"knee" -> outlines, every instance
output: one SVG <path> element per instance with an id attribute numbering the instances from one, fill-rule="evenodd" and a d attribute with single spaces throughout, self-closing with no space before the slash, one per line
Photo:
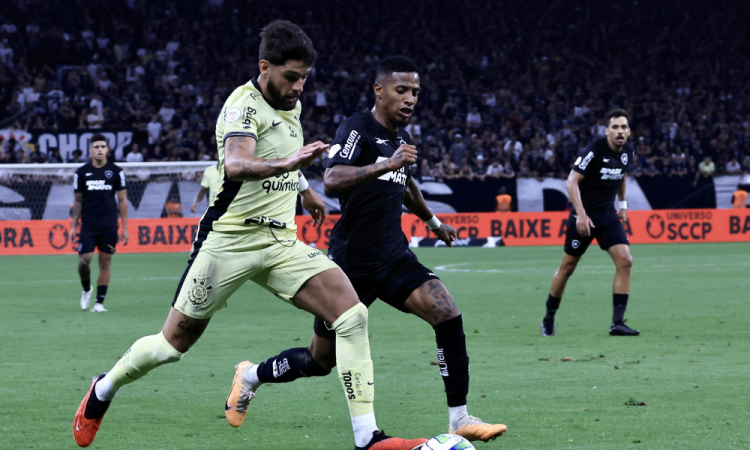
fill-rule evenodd
<path id="1" fill-rule="evenodd" d="M 577 263 L 566 263 L 562 264 L 557 273 L 565 278 L 568 278 L 573 275 L 577 266 Z"/>
<path id="2" fill-rule="evenodd" d="M 99 268 L 100 270 L 105 271 L 110 269 L 111 264 L 111 260 L 107 259 L 108 260 L 101 260 L 101 258 L 98 262 Z"/>
<path id="3" fill-rule="evenodd" d="M 91 257 L 89 256 L 80 256 L 79 258 L 79 262 L 78 264 L 80 268 L 85 268 L 89 266 L 91 259 Z"/>
<path id="4" fill-rule="evenodd" d="M 348 337 L 354 335 L 359 330 L 365 331 L 367 327 L 368 315 L 367 307 L 362 303 L 360 302 L 339 316 L 332 324 L 337 335 L 343 337 Z"/>
<path id="5" fill-rule="evenodd" d="M 619 270 L 623 270 L 630 271 L 633 265 L 633 259 L 631 255 L 627 255 L 619 260 L 617 267 Z"/>

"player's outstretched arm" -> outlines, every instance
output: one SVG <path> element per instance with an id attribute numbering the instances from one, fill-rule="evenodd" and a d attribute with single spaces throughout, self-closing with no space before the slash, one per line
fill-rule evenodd
<path id="1" fill-rule="evenodd" d="M 577 215 L 576 226 L 579 234 L 583 236 L 588 236 L 592 233 L 590 229 L 594 227 L 593 223 L 587 215 L 582 203 L 579 185 L 580 181 L 584 178 L 584 175 L 574 170 L 572 170 L 567 180 L 566 185 L 569 194 L 570 200 L 573 205 Z"/>
<path id="2" fill-rule="evenodd" d="M 434 215 L 427 205 L 423 197 L 419 188 L 413 178 L 409 177 L 407 181 L 404 200 L 404 204 L 408 209 L 422 220 L 428 222 Z M 447 245 L 452 247 L 452 243 L 457 237 L 455 228 L 442 222 L 438 228 L 433 230 L 437 237 Z"/>
<path id="3" fill-rule="evenodd" d="M 324 180 L 325 191 L 333 193 L 348 190 L 373 180 L 386 173 L 398 170 L 403 167 L 410 166 L 416 163 L 417 155 L 417 151 L 415 146 L 407 144 L 402 144 L 389 159 L 363 167 L 341 165 L 341 164 L 330 167 L 325 171 Z"/>
<path id="4" fill-rule="evenodd" d="M 299 151 L 289 158 L 266 159 L 255 157 L 256 140 L 248 136 L 229 136 L 224 143 L 224 153 L 226 172 L 228 178 L 233 181 L 256 181 L 279 175 L 304 168 L 309 167 L 317 157 L 327 150 L 329 146 L 319 141 L 302 147 Z"/>

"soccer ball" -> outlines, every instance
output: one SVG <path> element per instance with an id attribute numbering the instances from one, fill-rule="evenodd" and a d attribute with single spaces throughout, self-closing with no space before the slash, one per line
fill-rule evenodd
<path id="1" fill-rule="evenodd" d="M 467 440 L 460 436 L 451 434 L 441 434 L 430 439 L 420 448 L 423 450 L 476 450 L 474 446 Z"/>

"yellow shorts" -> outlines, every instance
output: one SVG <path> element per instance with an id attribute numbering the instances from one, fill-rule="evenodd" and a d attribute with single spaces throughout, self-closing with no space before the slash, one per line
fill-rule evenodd
<path id="1" fill-rule="evenodd" d="M 269 228 L 259 227 L 251 233 L 223 233 L 211 231 L 203 241 L 198 240 L 199 248 L 193 254 L 177 290 L 172 306 L 189 317 L 199 319 L 211 317 L 216 311 L 227 306 L 227 299 L 249 279 L 288 303 L 307 280 L 324 271 L 339 267 L 321 252 L 297 240 L 293 232 L 282 230 L 273 231 L 274 236 Z"/>

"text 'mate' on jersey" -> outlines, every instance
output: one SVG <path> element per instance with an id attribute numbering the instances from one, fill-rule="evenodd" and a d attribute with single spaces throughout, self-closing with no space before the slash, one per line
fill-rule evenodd
<path id="1" fill-rule="evenodd" d="M 116 192 L 126 189 L 125 174 L 121 168 L 109 160 L 104 166 L 97 168 L 90 162 L 77 169 L 74 176 L 74 192 L 83 194 L 81 221 L 88 230 L 97 230 L 117 228 L 118 208 L 115 198 Z"/>
<path id="2" fill-rule="evenodd" d="M 329 255 L 351 277 L 370 273 L 383 267 L 392 259 L 401 256 L 408 248 L 408 242 L 401 228 L 401 217 L 407 181 L 411 170 L 406 167 L 396 171 L 387 173 L 374 180 L 339 194 L 342 216 L 333 229 L 329 246 Z M 364 111 L 347 118 L 339 127 L 329 152 L 328 167 L 343 165 L 361 167 L 389 159 L 401 144 L 412 142 L 405 129 L 394 133 L 378 123 L 370 111 Z"/>
<path id="3" fill-rule="evenodd" d="M 633 158 L 633 149 L 628 145 L 624 146 L 621 152 L 616 152 L 610 148 L 606 138 L 599 138 L 589 144 L 578 157 L 574 163 L 573 169 L 584 176 L 579 185 L 583 206 L 588 216 L 594 221 L 616 214 L 614 203 L 617 192 L 628 170 L 628 166 Z"/>
<path id="4" fill-rule="evenodd" d="M 292 111 L 275 110 L 264 98 L 256 78 L 233 91 L 226 101 L 217 120 L 216 137 L 219 155 L 219 171 L 222 181 L 221 187 L 204 217 L 213 221 L 213 230 L 221 232 L 251 232 L 259 225 L 279 227 L 294 231 L 296 227 L 294 220 L 299 181 L 298 170 L 258 181 L 229 181 L 225 169 L 225 140 L 232 136 L 246 136 L 256 140 L 255 157 L 265 159 L 285 158 L 294 155 L 303 145 L 303 135 L 300 120 L 301 105 L 299 101 Z"/>

